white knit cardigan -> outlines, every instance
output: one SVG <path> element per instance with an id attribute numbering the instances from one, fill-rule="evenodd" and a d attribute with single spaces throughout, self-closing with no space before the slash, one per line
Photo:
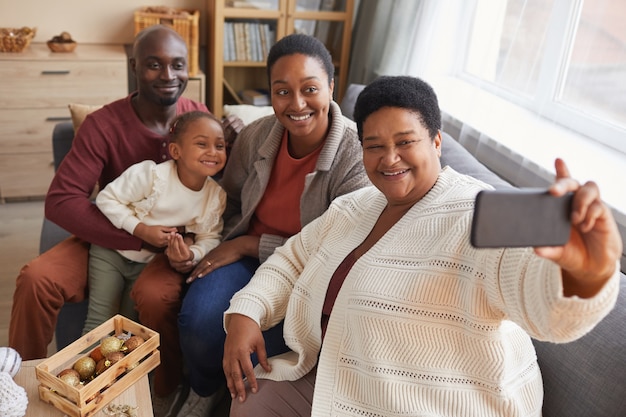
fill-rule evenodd
<path id="1" fill-rule="evenodd" d="M 541 416 L 543 394 L 541 377 L 530 337 L 564 343 L 582 336 L 612 309 L 618 292 L 619 272 L 592 299 L 564 298 L 559 266 L 536 256 L 531 249 L 474 249 L 468 241 L 475 194 L 487 185 L 445 167 L 432 190 L 357 261 L 345 279 L 332 311 L 323 346 L 321 342 L 321 312 L 329 279 L 346 255 L 366 238 L 387 202 L 382 194 L 372 186 L 336 199 L 327 212 L 278 249 L 259 269 L 249 284 L 234 296 L 225 317 L 227 323 L 229 313 L 240 313 L 255 319 L 264 330 L 285 318 L 284 338 L 293 351 L 271 359 L 272 370 L 269 374 L 256 367 L 257 377 L 291 381 L 302 377 L 318 364 L 312 416 Z"/>

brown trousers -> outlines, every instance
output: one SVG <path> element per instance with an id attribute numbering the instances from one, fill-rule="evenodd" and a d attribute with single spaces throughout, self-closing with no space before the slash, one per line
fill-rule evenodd
<path id="1" fill-rule="evenodd" d="M 81 302 L 85 297 L 87 283 L 89 244 L 73 235 L 34 259 L 22 268 L 16 282 L 9 331 L 9 345 L 18 351 L 24 360 L 43 358 L 47 356 L 47 348 L 53 337 L 59 312 L 64 302 Z M 171 268 L 163 254 L 159 254 L 144 269 L 135 283 L 131 296 L 135 301 L 140 323 L 160 333 L 161 365 L 157 367 L 154 373 L 154 390 L 156 395 L 165 396 L 172 392 L 182 379 L 182 355 L 179 343 L 177 324 L 177 318 L 181 305 L 181 293 L 184 280 L 183 276 Z"/>
<path id="2" fill-rule="evenodd" d="M 305 376 L 295 381 L 276 381 L 261 379 L 257 379 L 258 386 L 258 390 L 256 394 L 252 394 L 248 389 L 246 393 L 246 400 L 242 403 L 235 399 L 231 401 L 230 417 L 247 417 L 251 416 L 260 417 L 273 417 L 277 416 L 288 417 L 310 417 L 317 368 L 314 368 Z"/>

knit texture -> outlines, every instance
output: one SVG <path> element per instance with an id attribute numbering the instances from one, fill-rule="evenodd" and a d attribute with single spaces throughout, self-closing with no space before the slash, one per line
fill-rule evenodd
<path id="1" fill-rule="evenodd" d="M 17 385 L 9 373 L 5 372 L 0 372 L 0 416 L 5 417 L 23 417 L 26 413 L 28 402 L 28 398 L 25 390 L 21 386 Z"/>
<path id="2" fill-rule="evenodd" d="M 116 178 L 131 165 L 148 159 L 158 162 L 170 159 L 167 144 L 169 140 L 168 135 L 161 135 L 147 128 L 132 107 L 132 100 L 139 93 L 135 92 L 125 98 L 109 103 L 101 109 L 89 114 L 76 133 L 70 150 L 61 163 L 52 181 L 45 200 L 45 217 L 82 240 L 107 248 L 139 250 L 143 244 L 141 240 L 112 225 L 89 198 L 97 184 L 101 189 Z M 176 115 L 194 110 L 209 111 L 204 104 L 195 102 L 181 96 L 176 103 Z"/>
<path id="3" fill-rule="evenodd" d="M 581 336 L 592 328 L 613 306 L 618 291 L 619 271 L 595 297 L 583 300 L 576 297 L 563 298 L 560 270 L 557 265 L 536 256 L 531 249 L 474 249 L 468 241 L 475 195 L 485 184 L 445 167 L 433 189 L 357 261 L 347 276 L 334 305 L 322 348 L 320 322 L 323 302 L 330 277 L 347 254 L 365 239 L 386 204 L 384 196 L 372 186 L 335 200 L 327 212 L 292 238 L 263 264 L 249 284 L 234 296 L 227 313 L 242 313 L 258 321 L 264 329 L 285 318 L 284 337 L 293 352 L 271 359 L 272 371 L 268 374 L 258 367 L 254 370 L 259 377 L 277 380 L 294 380 L 308 373 L 318 361 L 312 416 L 532 416 L 540 416 L 543 394 L 541 377 L 530 335 L 543 340 L 565 342 Z"/>
<path id="4" fill-rule="evenodd" d="M 238 136 L 225 169 L 221 184 L 228 194 L 228 203 L 224 216 L 224 239 L 227 240 L 247 233 L 252 216 L 267 187 L 285 128 L 281 125 L 276 116 L 272 115 L 256 121 L 245 127 Z M 371 184 L 363 167 L 361 148 L 353 122 L 343 116 L 339 107 L 335 102 L 331 102 L 330 111 L 331 123 L 314 171 L 306 176 L 303 194 L 299 197 L 301 225 L 306 225 L 324 212 L 335 198 Z M 262 234 L 259 245 L 259 259 L 262 263 L 273 253 L 274 249 L 287 241 L 282 236 Z"/>
<path id="5" fill-rule="evenodd" d="M 97 206 L 115 226 L 132 234 L 137 225 L 141 222 L 147 225 L 160 225 L 174 227 L 185 226 L 185 231 L 196 234 L 194 242 L 190 249 L 194 255 L 194 260 L 198 261 L 207 253 L 220 243 L 223 224 L 222 214 L 226 205 L 226 194 L 216 181 L 208 176 L 202 189 L 198 191 L 191 190 L 182 184 L 178 176 L 175 162 L 172 160 L 157 164 L 149 159 L 131 166 L 116 179 L 110 183 L 97 195 L 96 202 Z M 139 251 L 122 250 L 118 252 L 132 261 L 148 263 L 156 254 L 146 249 Z"/>

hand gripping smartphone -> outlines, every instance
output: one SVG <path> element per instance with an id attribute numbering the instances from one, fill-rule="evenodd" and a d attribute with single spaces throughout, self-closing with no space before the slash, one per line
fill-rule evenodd
<path id="1" fill-rule="evenodd" d="M 569 193 L 561 197 L 551 196 L 546 189 L 514 189 L 510 190 L 484 190 L 479 192 L 476 197 L 470 238 L 472 246 L 480 248 L 515 247 L 560 246 L 568 241 L 570 234 L 570 224 L 571 204 L 573 193 Z"/>

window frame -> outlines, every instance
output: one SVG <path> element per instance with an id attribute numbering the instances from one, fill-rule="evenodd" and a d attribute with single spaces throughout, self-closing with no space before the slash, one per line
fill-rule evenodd
<path id="1" fill-rule="evenodd" d="M 577 23 L 581 16 L 584 0 L 554 0 L 553 8 L 550 14 L 536 93 L 533 98 L 468 73 L 465 69 L 471 38 L 470 34 L 474 23 L 474 14 L 478 0 L 465 3 L 467 8 L 463 15 L 468 17 L 461 31 L 464 48 L 458 48 L 463 52 L 458 54 L 454 69 L 454 76 L 479 88 L 529 110 L 541 117 L 589 138 L 594 141 L 626 154 L 626 126 L 621 126 L 588 114 L 561 101 L 559 97 L 563 87 L 572 49 L 575 39 Z"/>

